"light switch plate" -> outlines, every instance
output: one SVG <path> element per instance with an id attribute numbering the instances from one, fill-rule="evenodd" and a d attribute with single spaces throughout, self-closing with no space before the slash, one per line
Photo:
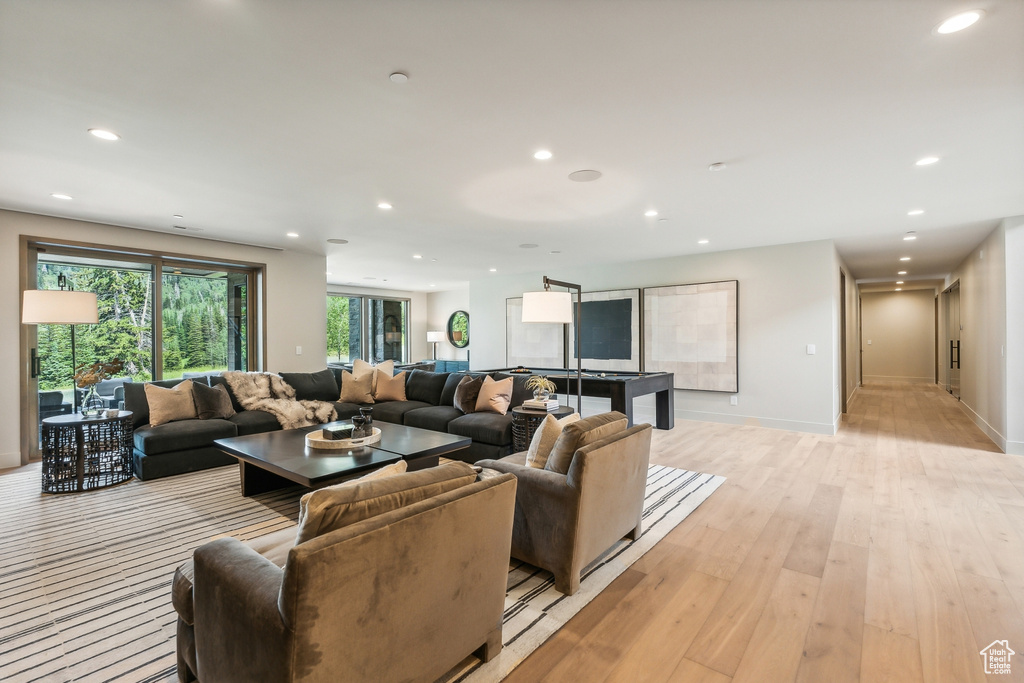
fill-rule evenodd
<path id="1" fill-rule="evenodd" d="M 809 355 L 814 355 L 816 352 L 816 348 L 814 344 L 808 344 L 806 348 L 806 353 Z"/>

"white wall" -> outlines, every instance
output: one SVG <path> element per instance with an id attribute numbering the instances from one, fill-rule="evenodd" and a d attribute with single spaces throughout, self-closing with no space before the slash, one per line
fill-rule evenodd
<path id="1" fill-rule="evenodd" d="M 427 313 L 428 329 L 446 332 L 448 319 L 456 310 L 463 310 L 470 314 L 470 345 L 463 349 L 457 349 L 446 340 L 437 343 L 437 358 L 447 360 L 466 360 L 475 345 L 475 319 L 469 308 L 470 300 L 469 285 L 458 289 L 447 291 L 428 293 L 427 298 Z M 430 348 L 424 358 L 430 358 Z"/>
<path id="2" fill-rule="evenodd" d="M 947 285 L 960 280 L 961 354 L 960 382 L 961 386 L 961 406 L 998 446 L 1005 450 L 1007 445 L 1007 406 L 1006 359 L 1003 355 L 1004 346 L 1012 353 L 1014 349 L 1007 346 L 1007 268 L 1004 225 L 1000 225 L 962 262 L 948 278 Z M 1022 352 L 1018 345 L 1016 353 Z"/>
<path id="3" fill-rule="evenodd" d="M 1007 419 L 1006 440 L 1006 452 L 1024 456 L 1024 266 L 1024 215 L 1004 220 L 1006 270 L 1006 334 L 1005 345 L 1000 351 L 1006 362 L 1006 411 Z"/>
<path id="4" fill-rule="evenodd" d="M 864 382 L 890 380 L 934 383 L 935 355 L 935 337 L 934 290 L 913 290 L 915 291 L 862 293 L 863 357 Z"/>
<path id="5" fill-rule="evenodd" d="M 377 298 L 410 299 L 410 318 L 409 322 L 410 346 L 410 363 L 430 357 L 430 346 L 426 340 L 427 322 L 428 314 L 427 295 L 422 292 L 335 285 L 330 284 L 325 287 L 327 292 L 335 294 L 349 294 Z M 322 345 L 324 349 L 324 358 L 326 358 L 326 338 Z M 326 299 L 324 305 L 326 317 Z"/>
<path id="6" fill-rule="evenodd" d="M 472 369 L 502 367 L 505 363 L 505 298 L 542 289 L 542 275 L 580 284 L 585 291 L 691 283 L 730 279 L 739 279 L 739 379 L 738 406 L 730 406 L 728 393 L 676 391 L 675 407 L 678 418 L 750 424 L 817 433 L 834 434 L 835 383 L 833 362 L 836 345 L 834 311 L 838 277 L 836 253 L 831 240 L 579 268 L 551 269 L 543 273 L 491 277 L 470 282 Z M 807 344 L 816 344 L 817 354 L 807 355 Z"/>
<path id="7" fill-rule="evenodd" d="M 0 339 L 0 374 L 8 379 L 7 390 L 0 392 L 0 468 L 20 465 L 20 393 L 17 384 L 28 362 L 19 349 L 20 325 L 19 236 L 23 235 L 81 242 L 254 262 L 266 264 L 266 313 L 269 324 L 267 330 L 266 368 L 276 371 L 313 371 L 324 367 L 326 343 L 326 308 L 324 295 L 326 260 L 324 256 L 243 246 L 179 236 L 0 210 L 0 320 L 5 331 Z M 303 355 L 295 355 L 296 346 L 303 346 Z"/>

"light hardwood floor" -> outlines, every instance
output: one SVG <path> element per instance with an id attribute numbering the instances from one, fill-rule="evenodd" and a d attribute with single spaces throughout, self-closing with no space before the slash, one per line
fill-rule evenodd
<path id="1" fill-rule="evenodd" d="M 1016 651 L 1010 676 L 988 676 L 992 680 L 1024 682 L 1024 457 L 1005 455 L 966 417 L 954 399 L 935 385 L 877 384 L 860 388 L 837 436 L 827 437 L 753 427 L 679 421 L 671 432 L 655 431 L 652 462 L 727 476 L 728 481 L 704 504 L 506 678 L 507 683 L 566 681 L 808 682 L 812 683 L 986 681 L 980 649 L 1005 638 Z"/>

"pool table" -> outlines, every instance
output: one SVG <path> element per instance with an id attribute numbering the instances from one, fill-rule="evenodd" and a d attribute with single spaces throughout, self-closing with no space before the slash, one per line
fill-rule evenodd
<path id="1" fill-rule="evenodd" d="M 610 398 L 612 410 L 621 412 L 627 416 L 629 425 L 633 426 L 633 399 L 638 396 L 654 393 L 656 400 L 656 428 L 668 430 L 674 427 L 674 404 L 673 373 L 651 372 L 596 371 L 584 369 L 582 379 L 582 395 L 590 397 Z M 577 393 L 576 382 L 576 369 L 567 370 L 563 368 L 525 368 L 521 366 L 514 368 L 503 368 L 489 372 L 502 372 L 510 374 L 540 374 L 548 377 L 556 386 L 558 392 L 573 396 Z M 567 371 L 570 375 L 567 387 Z"/>

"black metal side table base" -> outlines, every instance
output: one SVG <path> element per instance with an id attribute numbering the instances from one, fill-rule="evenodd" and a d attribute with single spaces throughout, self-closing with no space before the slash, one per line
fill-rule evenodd
<path id="1" fill-rule="evenodd" d="M 550 411 L 535 410 L 518 407 L 512 409 L 513 416 L 512 421 L 512 451 L 516 453 L 528 450 L 533 436 L 536 430 L 548 415 L 553 415 L 557 420 L 575 412 L 574 408 L 567 406 L 559 406 L 556 410 Z"/>
<path id="2" fill-rule="evenodd" d="M 79 415 L 63 415 L 42 420 L 42 491 L 48 493 L 78 492 L 113 485 L 130 479 L 132 475 L 133 424 L 131 411 L 120 411 L 117 417 L 84 419 Z"/>

